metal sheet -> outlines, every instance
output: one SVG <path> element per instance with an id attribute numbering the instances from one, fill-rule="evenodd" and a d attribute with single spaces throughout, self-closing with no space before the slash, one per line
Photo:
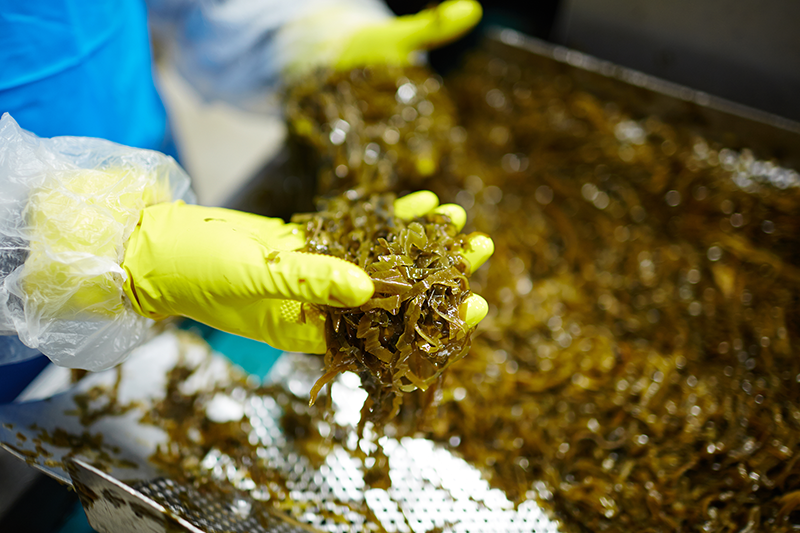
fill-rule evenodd
<path id="1" fill-rule="evenodd" d="M 217 492 L 202 492 L 187 484 L 182 484 L 167 478 L 158 478 L 131 486 L 103 472 L 80 459 L 73 458 L 65 460 L 73 485 L 81 500 L 89 521 L 93 528 L 102 533 L 195 533 L 214 532 L 237 533 L 307 533 L 315 531 L 264 506 L 254 507 L 247 499 Z"/>
<path id="2" fill-rule="evenodd" d="M 239 400 L 251 426 L 250 439 L 258 444 L 256 458 L 285 475 L 294 505 L 289 511 L 293 519 L 285 519 L 226 455 L 213 448 L 200 463 L 209 475 L 235 492 L 224 495 L 202 493 L 161 473 L 147 460 L 159 444 L 167 441 L 163 432 L 139 421 L 155 402 L 164 397 L 167 372 L 178 363 L 199 369 L 184 383 L 184 392 L 207 391 L 236 381 L 242 374 L 223 357 L 213 353 L 197 339 L 183 332 L 167 332 L 141 348 L 117 370 L 90 375 L 73 388 L 48 399 L 0 406 L 0 445 L 52 477 L 76 486 L 92 525 L 101 531 L 182 531 L 192 533 L 199 531 L 308 531 L 307 526 L 328 532 L 360 532 L 368 528 L 364 516 L 351 510 L 350 504 L 366 505 L 385 530 L 425 532 L 439 526 L 445 531 L 544 533 L 557 531 L 557 527 L 532 500 L 515 509 L 501 491 L 491 488 L 477 469 L 439 445 L 421 438 L 388 439 L 382 441 L 389 460 L 392 488 L 387 490 L 365 488 L 362 460 L 344 446 L 336 445 L 320 467 L 315 467 L 283 434 L 280 428 L 281 409 L 272 398 L 252 395 Z M 284 354 L 268 377 L 299 395 L 306 395 L 319 374 L 319 358 L 297 354 Z M 333 395 L 336 420 L 350 428 L 349 442 L 353 442 L 361 404 L 366 399 L 355 375 L 349 373 L 335 382 Z M 92 405 L 101 412 L 113 396 L 119 406 L 135 405 L 122 415 L 107 414 L 88 424 L 81 423 L 79 405 L 92 390 L 96 398 Z M 55 434 L 103 438 L 98 449 L 64 445 L 66 440 L 49 442 L 46 436 Z M 115 396 L 110 392 L 121 375 Z"/>

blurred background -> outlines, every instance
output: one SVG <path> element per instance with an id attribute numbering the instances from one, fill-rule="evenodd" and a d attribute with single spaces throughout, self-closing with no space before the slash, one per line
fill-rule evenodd
<path id="1" fill-rule="evenodd" d="M 509 0 L 494 0 L 484 3 L 484 17 L 479 27 L 465 38 L 430 54 L 430 62 L 441 74 L 456 66 L 462 53 L 479 42 L 481 34 L 490 26 L 503 26 L 674 82 L 800 122 L 800 32 L 796 29 L 800 18 L 800 2 L 781 0 L 719 0 L 658 2 L 635 0 L 544 0 L 524 2 Z M 169 65 L 159 63 L 160 87 L 174 126 L 183 164 L 193 178 L 201 203 L 221 205 L 278 152 L 285 134 L 284 124 L 278 115 L 269 116 L 246 113 L 225 104 L 203 102 Z M 415 13 L 429 5 L 429 0 L 388 0 L 388 4 L 397 15 Z"/>

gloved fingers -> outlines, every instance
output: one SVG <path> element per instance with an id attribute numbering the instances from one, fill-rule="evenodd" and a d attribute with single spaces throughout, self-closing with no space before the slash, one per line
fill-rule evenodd
<path id="1" fill-rule="evenodd" d="M 354 264 L 335 257 L 291 251 L 271 253 L 266 260 L 264 278 L 270 297 L 341 307 L 356 307 L 366 302 L 374 294 L 374 285 L 365 271 Z"/>
<path id="2" fill-rule="evenodd" d="M 259 306 L 260 323 L 254 322 L 252 331 L 233 331 L 233 333 L 241 334 L 264 342 L 280 350 L 316 354 L 321 354 L 326 352 L 325 329 L 325 315 L 312 307 L 296 301 L 286 300 L 265 300 Z M 474 328 L 488 314 L 488 305 L 485 299 L 474 293 L 459 307 L 459 313 L 467 328 Z M 219 324 L 208 324 L 221 329 Z"/>
<path id="3" fill-rule="evenodd" d="M 448 0 L 435 7 L 424 10 L 416 14 L 399 17 L 395 22 L 400 34 L 405 35 L 404 44 L 408 51 L 425 50 L 435 48 L 458 38 L 475 26 L 481 20 L 482 12 L 481 4 L 474 0 Z"/>
<path id="4" fill-rule="evenodd" d="M 463 257 L 467 259 L 471 267 L 471 272 L 474 272 L 487 261 L 494 251 L 494 244 L 491 238 L 479 232 L 476 232 L 469 235 L 468 240 L 468 244 L 466 248 L 463 252 Z"/>
<path id="5" fill-rule="evenodd" d="M 251 276 L 253 280 L 253 297 L 258 296 L 345 307 L 360 306 L 373 295 L 374 287 L 366 273 L 354 264 L 334 257 L 294 252 L 305 245 L 305 233 L 301 225 L 287 224 L 281 220 L 223 208 L 201 208 L 204 215 L 203 221 L 219 221 L 238 235 L 245 234 L 268 250 L 263 269 L 243 267 L 250 274 L 243 274 L 230 278 L 245 281 Z"/>
<path id="6" fill-rule="evenodd" d="M 154 205 L 143 210 L 140 224 L 130 237 L 122 267 L 129 273 L 125 285 L 125 292 L 138 313 L 151 318 L 178 315 L 194 317 L 198 308 L 224 309 L 241 307 L 263 299 L 287 299 L 347 307 L 361 305 L 373 295 L 374 287 L 367 274 L 354 264 L 332 257 L 284 250 L 304 246 L 304 233 L 295 226 L 285 228 L 283 223 L 273 224 L 274 220 L 224 209 L 175 204 Z"/>
<path id="7" fill-rule="evenodd" d="M 464 227 L 467 217 L 466 211 L 460 206 L 456 204 L 449 204 L 439 205 L 439 199 L 432 191 L 422 190 L 407 195 L 395 200 L 394 205 L 395 215 L 404 219 L 410 219 L 424 215 L 430 212 L 446 214 L 459 232 Z M 469 236 L 469 243 L 463 255 L 470 262 L 472 273 L 485 263 L 494 251 L 494 242 L 487 236 L 480 233 L 474 233 Z"/>
<path id="8" fill-rule="evenodd" d="M 419 58 L 417 51 L 431 49 L 458 38 L 478 23 L 482 15 L 482 8 L 476 0 L 448 0 L 436 7 L 424 10 L 416 14 L 398 17 L 381 24 L 367 26 L 353 34 L 335 62 L 335 67 L 340 70 L 344 70 L 372 64 L 390 64 L 403 65 L 411 63 Z"/>
<path id="9" fill-rule="evenodd" d="M 461 317 L 465 322 L 468 328 L 473 328 L 488 314 L 488 304 L 484 298 L 476 294 L 473 294 L 464 301 L 459 308 L 459 313 Z"/>
<path id="10" fill-rule="evenodd" d="M 309 305 L 291 300 L 269 300 L 264 309 L 265 313 L 262 315 L 263 327 L 255 333 L 261 336 L 261 340 L 274 347 L 281 350 L 314 354 L 322 354 L 326 352 L 325 329 L 325 315 Z"/>
<path id="11" fill-rule="evenodd" d="M 467 217 L 466 211 L 460 206 L 456 204 L 445 204 L 440 206 L 438 197 L 431 191 L 423 190 L 411 193 L 395 200 L 394 205 L 395 215 L 401 219 L 408 220 L 419 217 L 431 212 L 447 215 L 458 231 L 464 228 Z"/>
<path id="12" fill-rule="evenodd" d="M 325 331 L 325 316 L 311 306 L 296 301 L 275 299 L 260 299 L 247 302 L 236 301 L 235 305 L 194 307 L 188 310 L 186 316 L 217 329 L 266 343 L 280 350 L 313 354 L 321 354 L 326 352 Z"/>

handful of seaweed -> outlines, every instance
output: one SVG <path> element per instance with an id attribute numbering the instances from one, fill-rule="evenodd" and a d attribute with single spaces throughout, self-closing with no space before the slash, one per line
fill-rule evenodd
<path id="1" fill-rule="evenodd" d="M 375 295 L 359 308 L 321 307 L 326 316 L 326 338 L 328 350 L 325 356 L 326 373 L 318 380 L 311 392 L 312 404 L 322 387 L 340 373 L 350 371 L 359 373 L 369 397 L 362 411 L 361 426 L 368 420 L 379 425 L 396 415 L 402 403 L 400 392 L 427 389 L 438 380 L 444 370 L 467 353 L 470 346 L 470 334 L 459 314 L 459 308 L 470 294 L 467 276 L 469 266 L 460 253 L 467 242 L 445 215 L 433 214 L 407 221 L 394 216 L 394 194 L 382 194 L 354 200 L 341 196 L 320 201 L 320 212 L 295 216 L 292 221 L 305 224 L 307 239 L 306 251 L 331 255 L 353 262 L 365 270 L 375 285 Z"/>

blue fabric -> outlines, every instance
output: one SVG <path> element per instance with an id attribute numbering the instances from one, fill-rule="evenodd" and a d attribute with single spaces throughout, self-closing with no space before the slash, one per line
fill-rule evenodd
<path id="1" fill-rule="evenodd" d="M 0 337 L 0 365 L 23 361 L 42 355 L 38 350 L 28 347 L 21 342 L 17 336 L 13 335 L 4 335 Z"/>
<path id="2" fill-rule="evenodd" d="M 51 364 L 49 360 L 44 355 L 39 355 L 35 357 L 21 362 L 0 365 L 0 404 L 8 403 L 14 400 L 27 386 L 47 365 Z"/>
<path id="3" fill-rule="evenodd" d="M 166 147 L 167 131 L 166 111 L 154 85 L 146 8 L 142 0 L 38 0 L 34 1 L 0 0 L 0 113 L 9 112 L 22 127 L 42 137 L 66 135 L 100 137 L 130 146 L 159 150 Z"/>
<path id="4" fill-rule="evenodd" d="M 37 350 L 27 347 L 15 336 L 0 336 L 0 404 L 8 403 L 14 400 L 35 377 L 51 362 Z"/>

